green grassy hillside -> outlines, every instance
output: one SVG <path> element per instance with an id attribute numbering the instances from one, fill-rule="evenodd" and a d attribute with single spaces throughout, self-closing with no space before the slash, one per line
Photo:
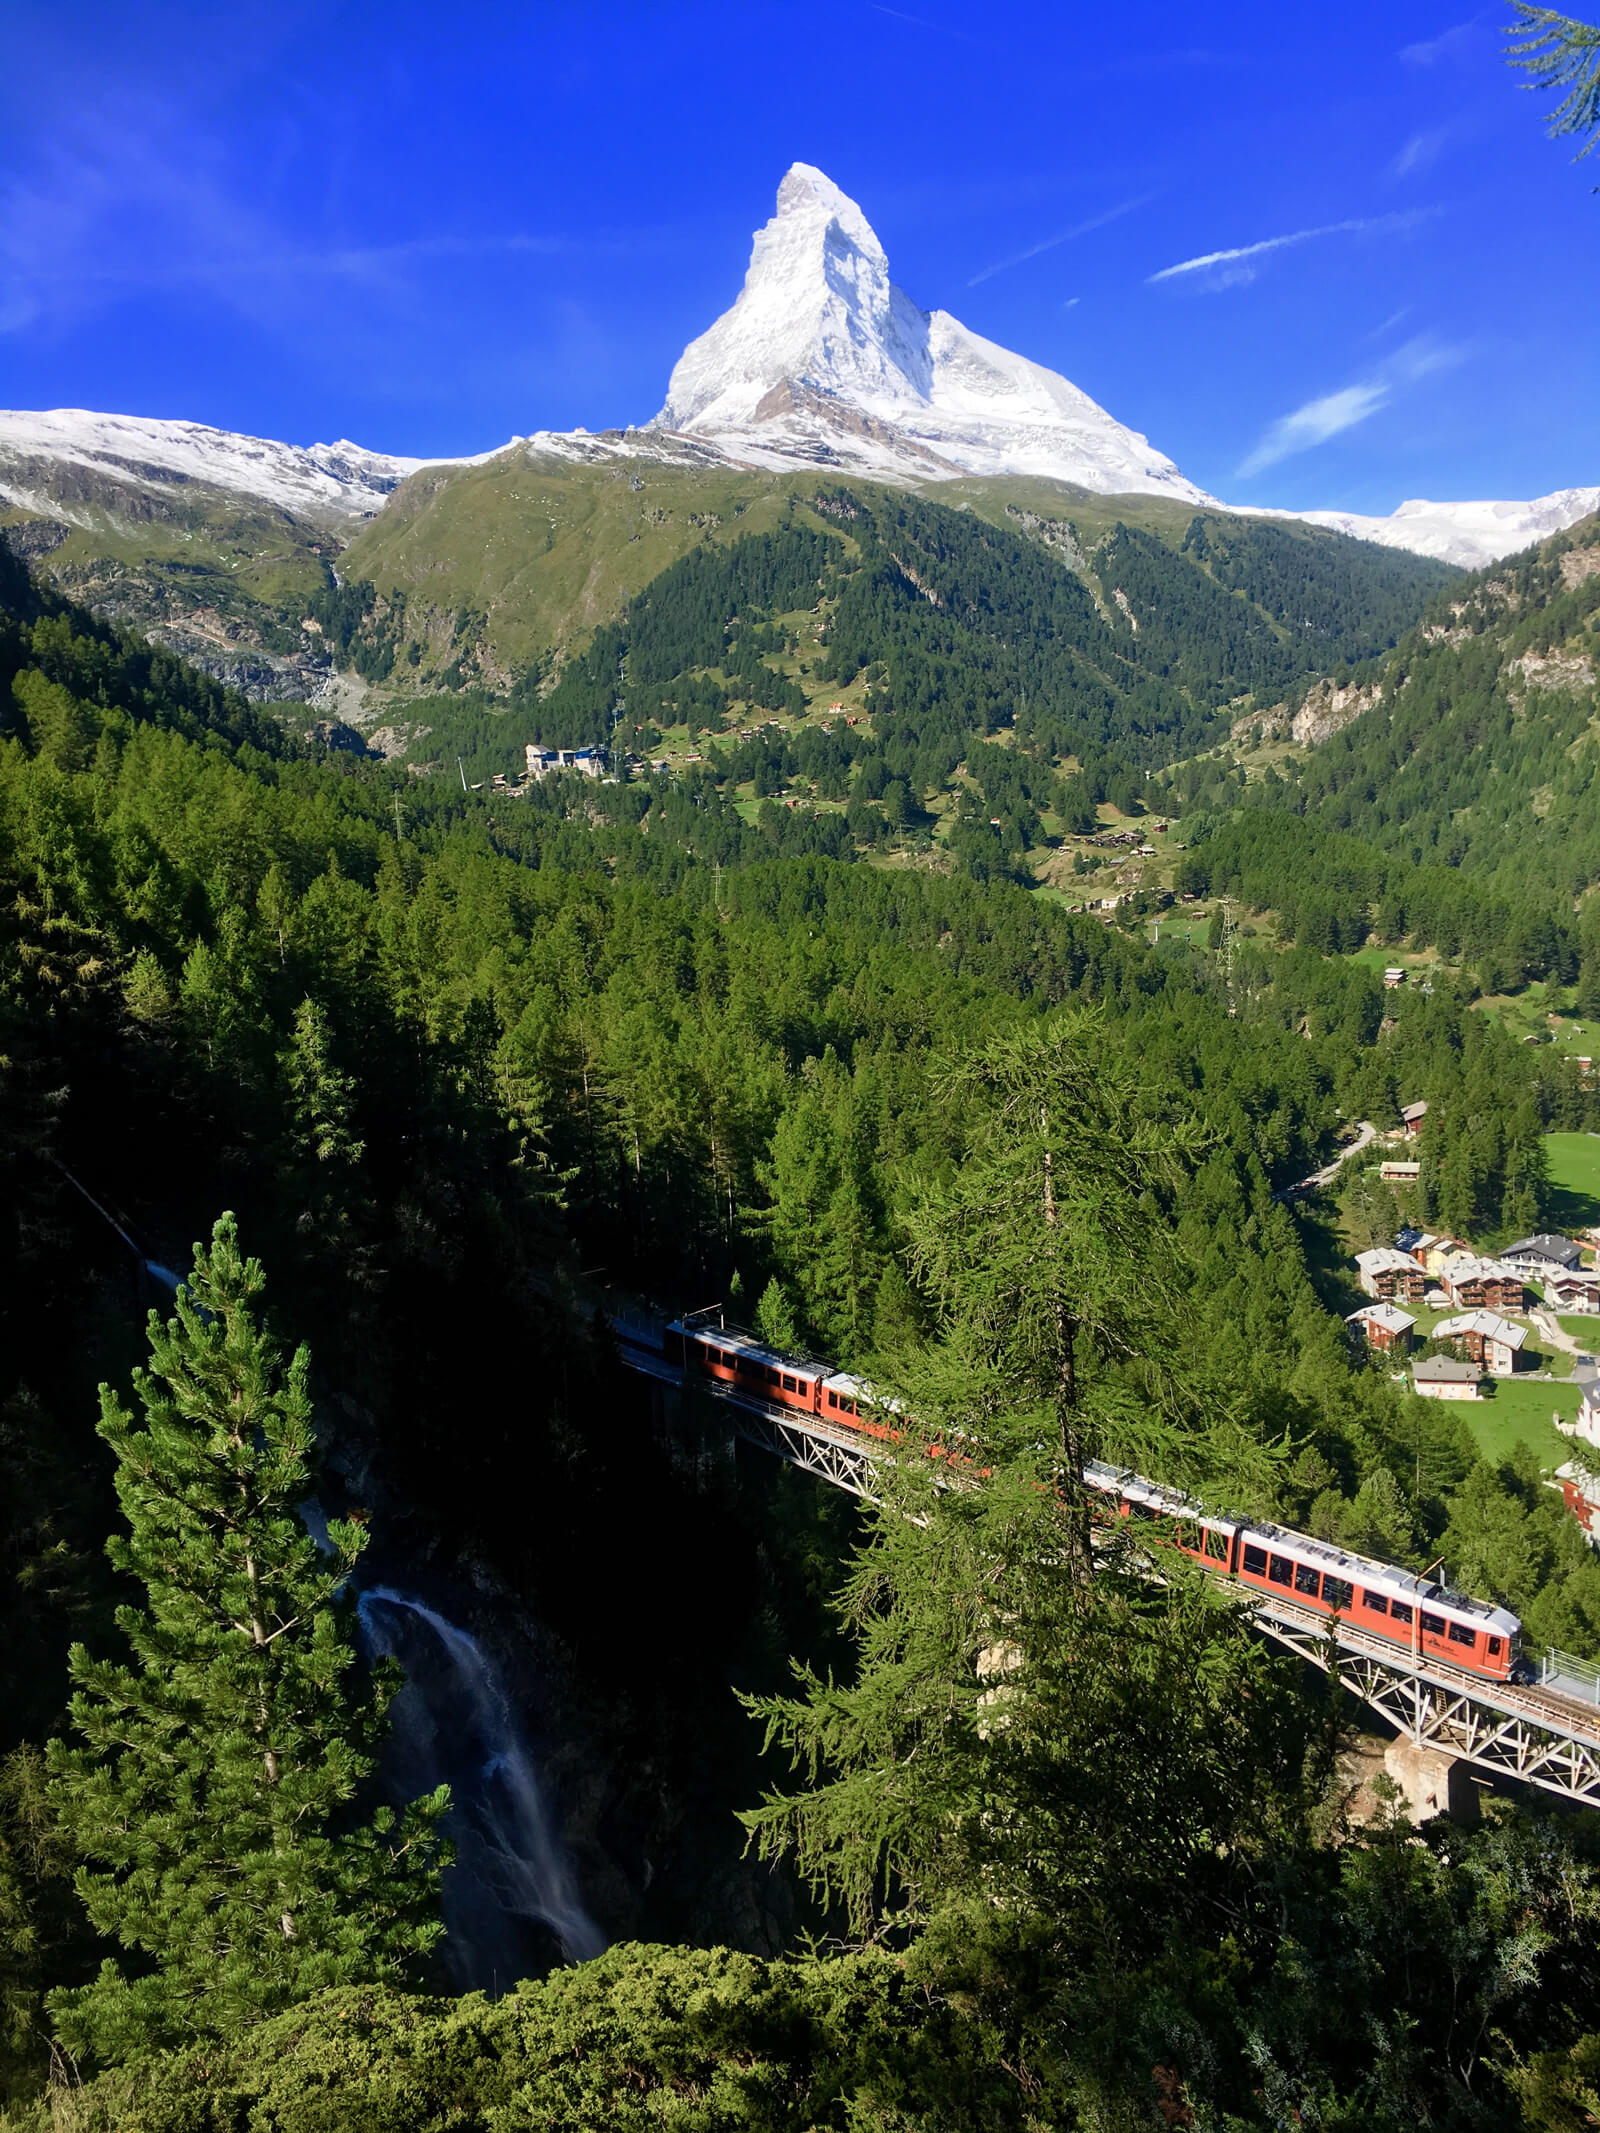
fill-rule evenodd
<path id="1" fill-rule="evenodd" d="M 73 470 L 74 480 L 58 484 L 64 495 L 41 494 L 38 511 L 0 507 L 0 545 L 31 566 L 60 593 L 105 617 L 134 626 L 221 678 L 265 697 L 306 693 L 316 646 L 300 628 L 309 597 L 331 582 L 330 564 L 342 545 L 342 535 L 263 502 L 188 483 L 167 497 Z M 72 516 L 51 516 L 55 501 Z"/>
<path id="2" fill-rule="evenodd" d="M 437 679 L 465 660 L 471 678 L 497 688 L 537 658 L 581 644 L 596 626 L 620 619 L 628 602 L 689 550 L 794 523 L 817 525 L 815 502 L 842 484 L 837 472 L 741 472 L 695 460 L 616 458 L 598 441 L 593 463 L 575 463 L 570 454 L 516 447 L 478 468 L 425 470 L 401 488 L 378 518 L 355 538 L 340 565 L 342 577 L 370 580 L 385 597 L 403 594 L 420 677 Z M 1127 637 L 1162 626 L 1169 639 L 1160 658 L 1140 658 L 1147 670 L 1182 665 L 1202 638 L 1223 649 L 1200 662 L 1211 694 L 1264 687 L 1269 697 L 1296 676 L 1386 649 L 1411 625 L 1427 597 L 1455 575 L 1445 566 L 1308 528 L 1208 513 L 1158 497 L 1101 497 L 1068 484 L 1034 480 L 963 480 L 926 486 L 920 500 L 932 512 L 975 516 L 1086 581 L 1106 623 Z M 913 493 L 848 478 L 846 485 L 878 512 Z"/>

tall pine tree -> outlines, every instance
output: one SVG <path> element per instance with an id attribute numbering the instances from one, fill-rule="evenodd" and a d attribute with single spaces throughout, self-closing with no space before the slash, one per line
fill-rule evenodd
<path id="1" fill-rule="evenodd" d="M 71 1719 L 87 1746 L 50 1745 L 51 1801 L 82 1861 L 76 1885 L 95 1926 L 129 1952 L 126 1967 L 108 1959 L 92 1984 L 51 1995 L 51 2012 L 68 2047 L 109 2063 L 159 2043 L 232 2030 L 331 1984 L 400 1980 L 441 1934 L 436 1908 L 445 1788 L 400 1812 L 364 1806 L 398 1673 L 365 1681 L 356 1670 L 350 1576 L 366 1537 L 355 1522 L 329 1521 L 329 1552 L 319 1550 L 297 1509 L 315 1490 L 315 1451 L 305 1349 L 284 1369 L 252 1306 L 264 1283 L 259 1263 L 242 1258 L 232 1216 L 222 1217 L 167 1325 L 151 1316 L 152 1371 L 135 1373 L 142 1423 L 105 1387 L 99 1431 L 117 1458 L 116 1488 L 130 1531 L 107 1542 L 115 1569 L 145 1587 L 145 1603 L 118 1610 L 133 1662 L 123 1665 L 73 1648 Z"/>

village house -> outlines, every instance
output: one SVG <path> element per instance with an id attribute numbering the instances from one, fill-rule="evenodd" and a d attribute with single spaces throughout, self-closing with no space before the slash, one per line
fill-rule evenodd
<path id="1" fill-rule="evenodd" d="M 1409 1160 L 1383 1160 L 1380 1165 L 1379 1175 L 1382 1182 L 1402 1184 L 1415 1184 L 1420 1180 L 1421 1161 Z"/>
<path id="2" fill-rule="evenodd" d="M 601 778 L 605 771 L 605 751 L 599 748 L 567 749 L 547 749 L 536 743 L 529 743 L 524 747 L 528 777 L 538 780 L 560 771 L 573 771 L 592 778 Z"/>
<path id="3" fill-rule="evenodd" d="M 1576 1436 L 1591 1444 L 1600 1446 L 1600 1367 L 1588 1360 L 1577 1362 L 1572 1377 L 1580 1392 L 1580 1403 L 1574 1420 L 1569 1423 L 1556 1416 L 1557 1426 L 1563 1433 Z"/>
<path id="4" fill-rule="evenodd" d="M 1528 1329 L 1508 1321 L 1493 1310 L 1481 1309 L 1441 1320 L 1434 1327 L 1431 1339 L 1461 1344 L 1471 1361 L 1481 1365 L 1495 1376 L 1509 1376 L 1515 1373 Z"/>
<path id="5" fill-rule="evenodd" d="M 1414 1139 L 1420 1135 L 1428 1109 L 1427 1101 L 1422 1101 L 1401 1107 L 1400 1114 L 1404 1133 L 1407 1138 Z"/>
<path id="6" fill-rule="evenodd" d="M 1565 1503 L 1591 1545 L 1600 1548 L 1600 1478 L 1594 1469 L 1599 1462 L 1581 1460 L 1569 1462 L 1556 1469 L 1553 1479 L 1561 1488 Z M 1570 1423 L 1557 1414 L 1553 1417 L 1560 1432 L 1577 1437 L 1592 1446 L 1600 1446 L 1600 1368 L 1586 1357 L 1576 1365 L 1573 1375 L 1580 1392 L 1580 1404 L 1575 1417 Z"/>
<path id="7" fill-rule="evenodd" d="M 1383 982 L 1386 989 L 1394 989 L 1406 983 L 1407 974 L 1404 968 L 1400 966 L 1390 966 L 1385 969 L 1383 975 Z"/>
<path id="8" fill-rule="evenodd" d="M 1576 1242 L 1559 1234 L 1539 1233 L 1507 1247 L 1501 1256 L 1507 1263 L 1520 1267 L 1537 1279 L 1542 1279 L 1553 1270 L 1575 1270 L 1581 1263 L 1581 1248 Z"/>
<path id="9" fill-rule="evenodd" d="M 1424 1233 L 1409 1249 L 1427 1274 L 1436 1277 L 1447 1259 L 1454 1254 L 1470 1252 L 1470 1248 L 1464 1241 L 1445 1234 Z"/>
<path id="10" fill-rule="evenodd" d="M 1438 1277 L 1446 1294 L 1459 1312 L 1485 1308 L 1500 1312 L 1520 1312 L 1525 1308 L 1526 1296 L 1523 1275 L 1519 1269 L 1498 1260 L 1480 1258 L 1469 1252 L 1458 1252 L 1446 1258 L 1440 1267 Z"/>
<path id="11" fill-rule="evenodd" d="M 1377 1351 L 1405 1355 L 1412 1347 L 1415 1318 L 1388 1303 L 1368 1304 L 1348 1317 L 1347 1323 L 1360 1329 L 1369 1347 Z"/>
<path id="12" fill-rule="evenodd" d="M 1422 1301 L 1426 1278 L 1412 1255 L 1383 1246 L 1357 1254 L 1355 1261 L 1363 1293 L 1381 1302 Z"/>
<path id="13" fill-rule="evenodd" d="M 1552 1309 L 1578 1314 L 1600 1314 L 1600 1268 L 1580 1269 L 1554 1272 L 1545 1277 L 1543 1283 L 1545 1301 Z"/>
<path id="14" fill-rule="evenodd" d="M 1476 1365 L 1441 1356 L 1423 1357 L 1412 1368 L 1413 1389 L 1419 1396 L 1449 1400 L 1475 1400 L 1479 1395 L 1480 1371 Z"/>
<path id="15" fill-rule="evenodd" d="M 1600 1548 L 1600 1478 L 1575 1462 L 1568 1462 L 1555 1470 L 1554 1480 L 1560 1485 L 1565 1503 L 1582 1530 L 1591 1547 Z"/>

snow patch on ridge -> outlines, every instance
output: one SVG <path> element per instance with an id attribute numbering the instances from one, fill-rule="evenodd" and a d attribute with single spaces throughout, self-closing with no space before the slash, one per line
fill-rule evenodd
<path id="1" fill-rule="evenodd" d="M 17 507 L 63 515 L 63 504 L 41 493 L 36 486 L 39 465 L 74 467 L 128 487 L 167 493 L 189 482 L 267 502 L 303 518 L 338 521 L 371 517 L 401 482 L 427 464 L 471 465 L 496 455 L 441 462 L 371 452 L 346 440 L 304 448 L 228 432 L 197 423 L 59 409 L 48 411 L 0 411 L 0 497 Z"/>
<path id="2" fill-rule="evenodd" d="M 1255 507 L 1236 507 L 1247 515 L 1295 518 L 1357 538 L 1425 555 L 1476 570 L 1555 534 L 1600 509 L 1599 486 L 1567 488 L 1527 502 L 1497 501 L 1436 502 L 1420 499 L 1407 500 L 1387 517 L 1319 510 L 1293 512 Z"/>

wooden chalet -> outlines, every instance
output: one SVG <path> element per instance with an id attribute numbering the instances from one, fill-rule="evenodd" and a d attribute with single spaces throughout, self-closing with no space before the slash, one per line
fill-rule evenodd
<path id="1" fill-rule="evenodd" d="M 1410 1254 L 1388 1247 L 1379 1247 L 1358 1254 L 1355 1261 L 1362 1291 L 1370 1297 L 1381 1302 L 1422 1301 L 1426 1284 L 1423 1269 Z"/>
<path id="2" fill-rule="evenodd" d="M 1369 1347 L 1377 1352 L 1408 1354 L 1412 1346 L 1416 1319 L 1386 1301 L 1367 1305 L 1349 1315 L 1346 1322 L 1359 1329 Z"/>

